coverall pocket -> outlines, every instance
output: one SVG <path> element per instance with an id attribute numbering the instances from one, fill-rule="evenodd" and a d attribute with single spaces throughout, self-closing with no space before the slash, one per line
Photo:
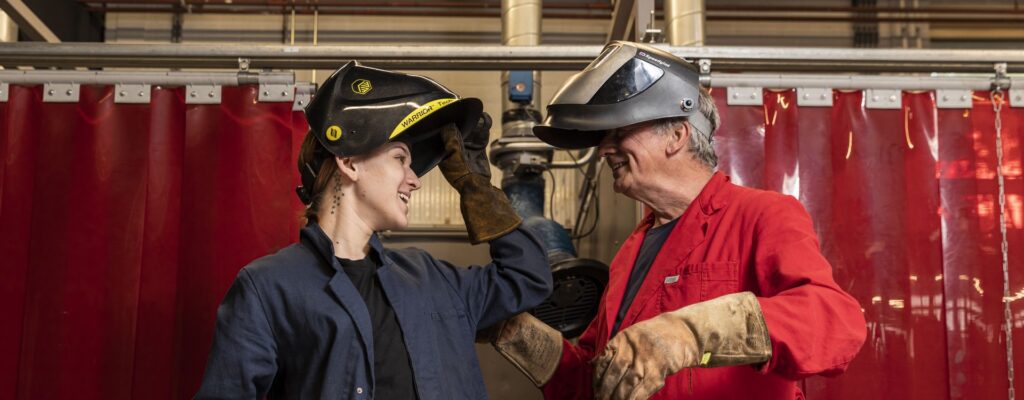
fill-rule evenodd
<path id="1" fill-rule="evenodd" d="M 435 328 L 442 332 L 446 332 L 446 335 L 460 338 L 460 340 L 467 339 L 472 342 L 474 338 L 467 336 L 471 326 L 466 312 L 460 309 L 451 309 L 447 310 L 438 310 L 430 313 L 431 318 L 435 323 Z"/>
<path id="2" fill-rule="evenodd" d="M 465 312 L 458 310 L 447 310 L 449 311 L 435 312 L 431 312 L 431 318 L 436 321 L 454 320 L 463 319 L 463 320 L 467 318 Z"/>
<path id="3" fill-rule="evenodd" d="M 700 297 L 701 285 L 699 272 L 691 265 L 681 264 L 665 276 L 661 277 L 660 296 L 660 308 L 659 313 L 664 312 L 673 311 L 684 306 L 698 302 Z"/>
<path id="4" fill-rule="evenodd" d="M 680 264 L 678 268 L 662 278 L 660 298 L 660 312 L 674 311 L 682 307 L 738 291 L 738 263 L 733 261 L 709 262 Z"/>
<path id="5" fill-rule="evenodd" d="M 738 263 L 734 261 L 726 261 L 722 262 L 707 262 L 694 264 L 699 272 L 701 285 L 700 294 L 700 301 L 710 300 L 724 295 L 734 293 L 738 291 Z"/>

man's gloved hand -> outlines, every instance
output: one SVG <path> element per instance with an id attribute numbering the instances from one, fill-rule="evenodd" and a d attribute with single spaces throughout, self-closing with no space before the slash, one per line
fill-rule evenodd
<path id="1" fill-rule="evenodd" d="M 544 386 L 553 375 L 561 358 L 563 346 L 562 335 L 558 331 L 539 320 L 528 313 L 522 313 L 477 333 L 477 342 L 490 342 L 497 351 L 525 375 L 538 387 Z"/>
<path id="2" fill-rule="evenodd" d="M 516 213 L 504 193 L 490 184 L 490 170 L 485 151 L 488 141 L 491 118 L 484 112 L 475 129 L 464 137 L 453 123 L 443 127 L 441 133 L 448 155 L 439 165 L 441 172 L 453 188 L 460 193 L 460 205 L 471 243 L 476 244 L 489 241 L 509 233 L 520 225 L 521 219 Z"/>
<path id="3" fill-rule="evenodd" d="M 666 377 L 689 367 L 714 367 L 763 363 L 771 358 L 771 346 L 766 325 L 756 297 L 750 291 L 728 295 L 668 312 L 626 328 L 609 341 L 602 355 L 594 360 L 594 384 L 596 399 L 647 399 L 663 387 Z"/>

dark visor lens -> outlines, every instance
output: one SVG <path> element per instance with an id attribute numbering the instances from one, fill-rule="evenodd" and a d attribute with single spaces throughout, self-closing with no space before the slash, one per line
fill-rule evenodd
<path id="1" fill-rule="evenodd" d="M 641 59 L 633 58 L 620 67 L 601 87 L 594 95 L 588 103 L 592 105 L 611 104 L 626 100 L 644 91 L 657 81 L 665 73 L 662 69 Z"/>

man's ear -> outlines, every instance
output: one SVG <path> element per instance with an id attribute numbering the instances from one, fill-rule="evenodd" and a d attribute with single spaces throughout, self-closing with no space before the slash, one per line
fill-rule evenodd
<path id="1" fill-rule="evenodd" d="M 359 171 L 352 157 L 335 157 L 335 161 L 337 165 L 341 177 L 349 181 L 354 182 L 358 180 Z"/>
<path id="2" fill-rule="evenodd" d="M 692 133 L 689 123 L 683 122 L 675 124 L 671 131 L 666 134 L 666 155 L 671 156 L 676 154 L 682 151 L 686 151 L 689 141 L 689 137 Z"/>

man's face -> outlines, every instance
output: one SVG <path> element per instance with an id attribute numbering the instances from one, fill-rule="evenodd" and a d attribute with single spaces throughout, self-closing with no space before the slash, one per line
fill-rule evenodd
<path id="1" fill-rule="evenodd" d="M 604 157 L 612 171 L 614 179 L 614 190 L 635 199 L 643 199 L 645 191 L 649 188 L 649 180 L 656 175 L 655 171 L 665 165 L 666 154 L 665 150 L 665 138 L 654 129 L 655 123 L 647 122 L 610 131 L 598 146 L 599 154 Z"/>

